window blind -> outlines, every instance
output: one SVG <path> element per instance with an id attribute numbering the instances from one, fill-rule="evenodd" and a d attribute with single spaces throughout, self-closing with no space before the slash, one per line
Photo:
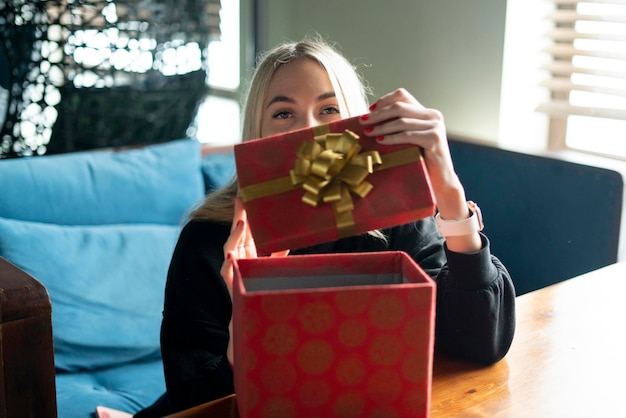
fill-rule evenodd
<path id="1" fill-rule="evenodd" d="M 542 84 L 550 93 L 550 99 L 539 106 L 537 110 L 549 114 L 553 124 L 565 124 L 568 117 L 573 115 L 600 118 L 626 120 L 626 0 L 552 0 L 555 9 L 548 17 L 553 27 L 546 35 L 551 44 L 544 50 L 551 58 L 544 68 L 549 76 Z M 556 129 L 563 135 L 566 127 L 562 126 Z"/>

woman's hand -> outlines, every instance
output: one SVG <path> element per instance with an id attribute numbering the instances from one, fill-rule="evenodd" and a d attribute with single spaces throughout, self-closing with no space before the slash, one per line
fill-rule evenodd
<path id="1" fill-rule="evenodd" d="M 232 301 L 233 291 L 233 283 L 234 279 L 233 262 L 236 259 L 249 258 L 257 258 L 257 252 L 253 237 L 247 222 L 247 216 L 241 200 L 238 196 L 235 200 L 235 209 L 233 221 L 230 234 L 223 247 L 224 255 L 224 261 L 220 271 L 229 291 Z M 227 357 L 232 367 L 234 363 L 233 348 L 233 338 L 232 317 L 229 326 L 229 341 L 227 349 Z M 270 256 L 288 256 L 289 250 L 273 253 Z"/>
<path id="2" fill-rule="evenodd" d="M 422 147 L 425 162 L 440 216 L 446 220 L 460 220 L 468 218 L 469 214 L 464 189 L 454 169 L 449 149 L 443 115 L 439 111 L 426 108 L 404 89 L 400 88 L 380 98 L 370 107 L 370 113 L 362 118 L 361 122 L 365 127 L 366 135 L 374 137 L 382 144 L 413 144 Z M 463 252 L 471 252 L 478 251 L 481 247 L 481 239 L 477 232 L 469 236 L 449 237 L 446 239 L 449 250 Z"/>

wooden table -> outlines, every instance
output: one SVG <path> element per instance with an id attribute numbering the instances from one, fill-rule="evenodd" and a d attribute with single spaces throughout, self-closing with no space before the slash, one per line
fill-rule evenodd
<path id="1" fill-rule="evenodd" d="M 626 265 L 624 261 L 528 294 L 517 298 L 517 329 L 511 349 L 505 358 L 495 365 L 484 367 L 439 355 L 435 357 L 431 404 L 431 417 L 611 417 L 626 416 Z M 170 416 L 178 418 L 217 416 L 237 417 L 235 397 L 231 396 Z"/>
<path id="2" fill-rule="evenodd" d="M 624 381 L 626 374 L 626 263 L 619 263 L 518 297 L 516 306 L 517 322 L 516 334 L 510 350 L 504 359 L 491 367 L 477 368 L 465 363 L 449 359 L 437 358 L 434 365 L 431 417 L 469 416 L 478 417 L 626 417 L 626 385 Z"/>

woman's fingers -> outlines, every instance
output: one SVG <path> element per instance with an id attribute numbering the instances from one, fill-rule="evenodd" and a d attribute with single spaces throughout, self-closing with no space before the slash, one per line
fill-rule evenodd
<path id="1" fill-rule="evenodd" d="M 404 89 L 398 89 L 381 97 L 370 107 L 370 112 L 367 119 L 367 124 L 378 124 L 399 118 L 406 117 L 422 118 L 427 115 L 422 113 L 426 108 L 420 103 L 409 93 Z"/>
<path id="2" fill-rule="evenodd" d="M 252 251 L 249 243 L 246 249 L 247 237 L 251 237 L 247 223 L 246 213 L 239 198 L 235 198 L 235 209 L 230 234 L 223 246 L 224 260 L 221 267 L 220 272 L 225 282 L 232 297 L 232 290 L 234 277 L 233 266 L 233 260 L 237 258 L 247 258 L 251 256 L 256 256 L 256 250 L 252 241 Z"/>
<path id="3" fill-rule="evenodd" d="M 370 108 L 370 110 L 375 111 L 379 111 L 384 109 L 389 106 L 399 102 L 409 103 L 414 105 L 418 105 L 423 108 L 419 101 L 404 88 L 399 88 L 385 95 L 380 97 Z"/>
<path id="4" fill-rule="evenodd" d="M 235 257 L 240 258 L 249 258 L 257 256 L 256 246 L 247 221 L 247 215 L 242 203 L 241 198 L 234 198 L 235 210 L 230 234 L 224 245 L 224 257 L 229 251 L 233 251 Z"/>
<path id="5" fill-rule="evenodd" d="M 234 212 L 233 221 L 231 229 L 231 234 L 239 221 L 243 221 L 246 215 L 245 210 L 243 206 L 243 203 L 240 197 L 235 197 L 233 201 L 234 201 Z"/>
<path id="6" fill-rule="evenodd" d="M 245 230 L 244 225 L 244 221 L 240 219 L 233 223 L 233 227 L 231 228 L 231 232 L 225 243 L 223 247 L 224 255 L 225 259 L 228 252 L 235 252 L 236 255 L 239 255 L 239 248 L 244 239 L 244 234 Z"/>
<path id="7" fill-rule="evenodd" d="M 238 244 L 243 254 L 240 253 L 240 258 L 253 258 L 257 257 L 257 252 L 255 243 L 247 221 L 247 216 L 245 210 L 243 213 L 243 232 L 242 241 Z"/>
<path id="8" fill-rule="evenodd" d="M 220 271 L 225 283 L 232 298 L 234 275 L 233 262 L 235 255 L 233 251 L 229 251 L 226 255 Z"/>
<path id="9" fill-rule="evenodd" d="M 447 138 L 443 116 L 438 110 L 426 108 L 404 89 L 398 89 L 381 97 L 371 108 L 371 112 L 361 121 L 366 127 L 365 131 L 368 136 L 376 138 L 380 142 L 386 145 L 408 143 L 420 146 L 425 149 L 436 149 Z"/>
<path id="10" fill-rule="evenodd" d="M 233 222 L 230 234 L 223 247 L 224 255 L 224 260 L 220 272 L 232 296 L 232 289 L 234 277 L 233 266 L 234 259 L 255 258 L 258 256 L 255 242 L 247 220 L 247 215 L 242 202 L 238 196 L 234 201 L 235 207 Z M 270 255 L 274 257 L 283 256 L 288 256 L 289 250 L 275 252 Z"/>

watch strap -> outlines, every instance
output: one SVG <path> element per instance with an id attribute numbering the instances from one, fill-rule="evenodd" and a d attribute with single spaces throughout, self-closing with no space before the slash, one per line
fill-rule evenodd
<path id="1" fill-rule="evenodd" d="M 479 207 L 473 201 L 468 201 L 467 203 L 470 214 L 469 218 L 461 220 L 446 220 L 442 218 L 439 213 L 436 214 L 435 219 L 439 231 L 444 237 L 469 235 L 483 230 L 484 226 L 482 220 L 482 215 Z"/>

